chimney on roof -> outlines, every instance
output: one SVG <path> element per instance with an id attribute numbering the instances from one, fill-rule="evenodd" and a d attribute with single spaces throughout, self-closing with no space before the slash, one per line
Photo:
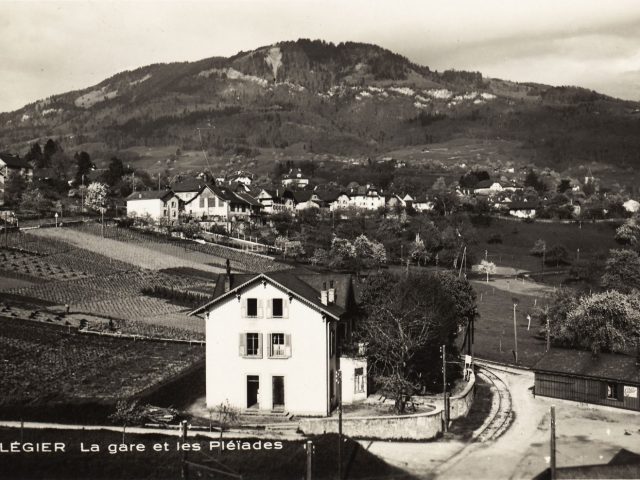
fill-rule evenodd
<path id="1" fill-rule="evenodd" d="M 227 292 L 231 289 L 232 277 L 231 271 L 230 260 L 226 258 L 226 270 L 224 291 L 225 293 Z"/>
<path id="2" fill-rule="evenodd" d="M 324 305 L 328 305 L 328 292 L 326 289 L 322 289 L 324 290 L 321 290 L 321 303 Z"/>
<path id="3" fill-rule="evenodd" d="M 328 293 L 328 297 L 327 299 L 329 304 L 334 304 L 336 300 L 336 290 L 334 287 L 334 281 L 330 279 Z"/>

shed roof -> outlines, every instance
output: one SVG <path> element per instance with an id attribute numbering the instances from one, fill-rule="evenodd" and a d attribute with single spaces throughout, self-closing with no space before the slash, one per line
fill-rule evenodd
<path id="1" fill-rule="evenodd" d="M 534 372 L 545 372 L 572 376 L 589 377 L 629 383 L 640 384 L 640 367 L 635 356 L 624 354 L 614 354 L 602 353 L 597 356 L 588 351 L 565 349 L 550 349 L 534 367 Z"/>

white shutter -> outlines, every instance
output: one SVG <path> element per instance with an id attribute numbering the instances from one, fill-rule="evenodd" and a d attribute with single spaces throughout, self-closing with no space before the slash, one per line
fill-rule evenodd
<path id="1" fill-rule="evenodd" d="M 283 306 L 282 318 L 288 318 L 289 312 L 289 299 L 287 298 L 283 298 L 282 304 Z"/>
<path id="2" fill-rule="evenodd" d="M 240 333 L 239 336 L 239 355 L 243 357 L 246 356 L 246 334 L 244 333 Z"/>
<path id="3" fill-rule="evenodd" d="M 263 358 L 263 335 L 264 334 L 260 333 L 258 335 L 258 352 L 257 357 L 259 358 Z"/>
<path id="4" fill-rule="evenodd" d="M 287 358 L 291 357 L 291 335 L 289 334 L 285 334 L 285 355 Z"/>
<path id="5" fill-rule="evenodd" d="M 263 318 L 263 300 L 261 299 L 257 299 L 257 318 Z"/>
<path id="6" fill-rule="evenodd" d="M 268 357 L 271 358 L 273 357 L 273 349 L 272 334 L 270 333 L 268 334 L 267 335 L 267 343 L 268 353 Z"/>
<path id="7" fill-rule="evenodd" d="M 269 299 L 266 303 L 266 318 L 273 318 L 272 313 L 272 304 L 273 300 L 271 299 Z"/>
<path id="8" fill-rule="evenodd" d="M 242 298 L 241 301 L 241 317 L 243 318 L 247 318 L 247 300 L 246 298 Z"/>

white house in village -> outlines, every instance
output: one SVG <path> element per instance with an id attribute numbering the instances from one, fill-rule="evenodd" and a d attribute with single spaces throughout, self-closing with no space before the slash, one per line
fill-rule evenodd
<path id="1" fill-rule="evenodd" d="M 288 211 L 293 211 L 295 208 L 295 204 L 292 196 L 288 198 L 284 198 L 284 192 L 281 194 L 280 190 L 262 189 L 256 197 L 256 198 L 262 205 L 264 213 L 273 214 Z"/>
<path id="2" fill-rule="evenodd" d="M 298 415 L 327 416 L 336 405 L 336 370 L 341 369 L 343 380 L 343 403 L 365 399 L 367 394 L 366 360 L 356 357 L 339 356 L 340 339 L 350 336 L 351 328 L 349 313 L 355 301 L 350 276 L 342 274 L 297 274 L 290 271 L 255 274 L 232 274 L 228 271 L 226 275 L 220 275 L 211 301 L 190 314 L 204 316 L 206 327 L 206 407 L 214 407 L 225 402 L 243 410 L 277 412 L 286 412 Z"/>
<path id="3" fill-rule="evenodd" d="M 26 179 L 25 180 L 30 181 L 33 175 L 33 169 L 31 166 L 26 160 L 22 159 L 18 156 L 4 152 L 0 152 L 0 205 L 5 204 L 5 183 L 11 175 L 19 175 Z"/>
<path id="4" fill-rule="evenodd" d="M 377 210 L 384 207 L 386 203 L 386 200 L 384 195 L 379 194 L 378 190 L 370 186 L 353 189 L 348 192 L 342 192 L 330 205 L 330 211 L 348 208 L 356 208 L 366 210 Z"/>
<path id="5" fill-rule="evenodd" d="M 303 172 L 298 168 L 292 169 L 287 174 L 283 175 L 281 183 L 283 187 L 302 188 L 306 188 L 309 184 L 309 178 L 303 174 Z"/>
<path id="6" fill-rule="evenodd" d="M 127 216 L 132 217 L 149 217 L 153 220 L 157 221 L 164 218 L 170 221 L 177 221 L 182 207 L 182 202 L 176 194 L 170 190 L 162 190 L 158 191 L 142 191 L 134 192 L 127 197 Z"/>
<path id="7" fill-rule="evenodd" d="M 262 207 L 261 203 L 243 191 L 235 192 L 226 187 L 221 187 L 205 184 L 199 190 L 192 198 L 185 203 L 185 213 L 195 218 L 217 221 L 227 221 L 245 219 L 258 214 Z"/>

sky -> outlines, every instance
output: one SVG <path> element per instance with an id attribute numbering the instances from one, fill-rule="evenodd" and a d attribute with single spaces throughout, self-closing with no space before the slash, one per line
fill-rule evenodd
<path id="1" fill-rule="evenodd" d="M 228 56 L 281 41 L 303 38 L 374 43 L 436 70 L 457 69 L 480 71 L 484 76 L 557 85 L 578 85 L 624 99 L 640 100 L 640 0 L 630 0 L 349 0 L 121 1 L 93 0 L 58 1 L 0 0 L 0 112 L 13 110 L 48 96 L 91 86 L 118 72 L 160 62 L 191 61 L 214 56 Z"/>

